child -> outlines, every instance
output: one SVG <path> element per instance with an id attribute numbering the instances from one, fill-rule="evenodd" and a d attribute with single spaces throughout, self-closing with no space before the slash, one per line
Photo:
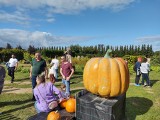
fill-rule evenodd
<path id="1" fill-rule="evenodd" d="M 50 78 L 51 77 L 50 81 L 52 78 L 53 80 L 53 76 L 55 81 L 54 80 L 54 84 L 56 80 L 54 74 L 55 76 L 55 70 L 54 72 L 53 67 L 50 67 L 49 70 L 48 77 Z M 51 82 L 53 82 L 52 80 Z"/>
<path id="2" fill-rule="evenodd" d="M 143 84 L 145 88 L 145 86 L 150 87 L 151 87 L 150 84 L 149 75 L 148 74 L 150 70 L 149 65 L 147 62 L 147 60 L 145 57 L 142 63 L 140 68 L 142 75 L 142 86 Z M 146 85 L 144 85 L 144 80 L 146 80 Z"/>
<path id="3" fill-rule="evenodd" d="M 37 84 L 35 88 L 34 89 L 34 95 L 36 100 L 35 105 L 36 110 L 38 113 L 43 112 L 49 112 L 57 108 L 58 104 L 58 100 L 60 103 L 63 99 L 59 90 L 59 89 L 54 86 L 53 83 L 49 82 L 51 81 L 47 82 L 45 80 L 45 75 L 43 74 L 39 75 L 38 75 L 36 79 Z M 58 99 L 57 97 L 58 94 Z M 54 93 L 56 94 L 53 94 Z"/>
<path id="4" fill-rule="evenodd" d="M 61 86 L 61 92 L 60 90 L 62 98 L 67 99 L 68 99 L 69 96 L 66 94 L 66 85 L 62 83 Z"/>
<path id="5" fill-rule="evenodd" d="M 56 80 L 54 76 L 54 74 L 50 74 L 49 79 L 50 77 L 50 82 L 54 84 Z"/>

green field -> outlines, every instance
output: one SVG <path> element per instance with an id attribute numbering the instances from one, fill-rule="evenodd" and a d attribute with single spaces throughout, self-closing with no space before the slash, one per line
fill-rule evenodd
<path id="1" fill-rule="evenodd" d="M 150 77 L 152 85 L 152 88 L 146 88 L 142 86 L 137 87 L 133 85 L 135 75 L 134 73 L 130 74 L 130 85 L 126 95 L 127 95 L 126 102 L 126 120 L 160 120 L 160 75 L 158 72 L 152 71 L 150 73 Z M 32 93 L 23 92 L 19 93 L 14 93 L 14 88 L 19 89 L 30 89 L 31 87 L 29 76 L 29 72 L 16 72 L 15 77 L 15 81 L 12 85 L 10 82 L 10 77 L 7 75 L 5 79 L 5 83 L 4 88 L 12 91 L 13 93 L 3 92 L 0 96 L 0 112 L 2 112 L 0 115 L 0 120 L 25 120 L 29 117 L 35 114 L 36 114 L 36 112 L 34 108 L 34 103 L 35 102 L 31 101 L 32 96 Z M 81 90 L 82 90 L 83 86 L 83 76 L 82 78 L 83 71 L 81 70 L 77 70 L 71 80 L 71 83 L 72 95 Z M 59 76 L 59 80 L 60 81 L 55 84 L 58 88 L 61 82 L 61 78 Z M 29 69 L 29 66 L 25 66 L 26 68 L 28 67 Z"/>

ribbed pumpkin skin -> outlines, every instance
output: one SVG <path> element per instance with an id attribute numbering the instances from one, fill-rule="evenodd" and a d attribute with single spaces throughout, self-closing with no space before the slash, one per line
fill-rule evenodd
<path id="1" fill-rule="evenodd" d="M 126 92 L 129 86 L 129 72 L 128 67 L 125 61 L 121 58 L 92 58 L 86 63 L 83 74 L 83 79 L 84 87 L 89 91 L 94 94 L 97 94 L 103 97 L 115 97 L 120 95 Z"/>
<path id="2" fill-rule="evenodd" d="M 65 108 L 66 106 L 67 100 L 63 100 L 60 104 L 61 109 L 62 108 Z"/>
<path id="3" fill-rule="evenodd" d="M 74 98 L 70 98 L 67 100 L 66 107 L 65 108 L 67 112 L 71 112 L 69 113 L 75 112 L 76 108 L 76 100 Z"/>
<path id="4" fill-rule="evenodd" d="M 47 120 L 61 120 L 61 118 L 60 113 L 56 111 L 53 111 L 49 113 L 47 117 Z"/>

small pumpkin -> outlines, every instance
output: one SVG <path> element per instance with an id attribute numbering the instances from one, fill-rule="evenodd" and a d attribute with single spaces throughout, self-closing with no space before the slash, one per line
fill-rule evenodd
<path id="1" fill-rule="evenodd" d="M 66 99 L 64 100 L 60 103 L 60 107 L 63 108 L 67 107 L 66 106 L 67 100 Z"/>
<path id="2" fill-rule="evenodd" d="M 83 79 L 84 87 L 89 91 L 94 94 L 101 95 L 99 96 L 106 97 L 115 97 L 120 95 L 126 92 L 129 86 L 129 70 L 127 65 L 125 61 L 121 58 L 110 58 L 109 53 L 112 51 L 109 49 L 106 54 L 105 57 L 102 57 L 92 58 L 86 63 L 83 74 Z"/>
<path id="3" fill-rule="evenodd" d="M 76 102 L 75 98 L 69 98 L 66 103 L 66 108 L 65 108 L 67 112 L 71 112 L 69 113 L 75 112 L 76 108 Z"/>
<path id="4" fill-rule="evenodd" d="M 61 120 L 61 117 L 59 112 L 57 111 L 53 111 L 49 113 L 47 117 L 47 120 Z"/>

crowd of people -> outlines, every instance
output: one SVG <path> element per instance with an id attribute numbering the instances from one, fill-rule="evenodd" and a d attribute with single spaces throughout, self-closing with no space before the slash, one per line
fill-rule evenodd
<path id="1" fill-rule="evenodd" d="M 74 72 L 71 61 L 71 54 L 69 58 L 69 51 L 65 51 L 64 55 L 59 58 L 61 59 L 60 63 L 56 56 L 51 60 L 50 65 L 49 72 L 46 63 L 46 61 L 42 58 L 40 53 L 39 52 L 35 53 L 35 57 L 32 61 L 31 64 L 30 73 L 30 77 L 32 81 L 33 96 L 32 100 L 35 101 L 35 106 L 37 113 L 42 112 L 47 112 L 58 109 L 58 103 L 62 102 L 64 99 L 68 99 L 69 98 L 71 93 L 70 90 L 70 80 Z M 55 82 L 58 81 L 58 71 L 60 71 L 60 74 L 62 77 L 62 83 L 63 89 L 59 89 L 55 86 L 54 85 Z M 50 81 L 46 81 L 49 77 Z"/>
<path id="2" fill-rule="evenodd" d="M 63 56 L 60 56 L 60 61 L 56 58 L 59 56 L 53 56 L 55 57 L 51 60 L 49 68 L 47 66 L 46 60 L 42 58 L 41 54 L 40 52 L 36 52 L 34 57 L 31 62 L 30 72 L 29 76 L 31 80 L 32 86 L 32 92 L 33 94 L 32 101 L 35 101 L 35 108 L 37 112 L 37 113 L 44 112 L 48 112 L 54 110 L 59 109 L 58 104 L 59 103 L 63 101 L 65 99 L 69 99 L 70 97 L 71 92 L 70 89 L 70 80 L 74 72 L 74 69 L 72 65 L 71 53 L 70 48 L 67 48 L 67 51 L 65 51 Z M 9 60 L 6 64 L 6 66 L 8 70 L 8 74 L 11 78 L 11 83 L 13 83 L 15 78 L 14 74 L 18 67 L 18 61 L 15 55 L 13 54 L 12 54 L 10 59 Z M 59 72 L 62 77 L 62 79 L 61 88 L 59 89 L 53 84 L 58 81 L 58 74 Z M 4 80 L 5 75 L 1 75 L 0 77 L 3 77 L 2 81 L 3 80 Z M 0 67 L 4 68 L 1 66 L 0 66 Z"/>
<path id="3" fill-rule="evenodd" d="M 58 103 L 62 102 L 64 99 L 68 99 L 69 98 L 71 94 L 70 87 L 70 80 L 72 76 L 74 73 L 74 69 L 72 65 L 71 52 L 69 48 L 64 53 L 64 55 L 60 57 L 61 62 L 56 58 L 59 56 L 54 56 L 54 57 L 49 64 L 49 69 L 46 62 L 42 57 L 40 53 L 41 52 L 36 52 L 34 57 L 31 62 L 30 72 L 29 76 L 32 82 L 32 89 L 33 95 L 32 100 L 35 101 L 35 108 L 37 112 L 37 113 L 44 112 L 48 112 L 53 110 L 58 109 Z M 151 87 L 149 76 L 150 66 L 149 59 L 145 58 L 142 59 L 140 56 L 134 66 L 134 71 L 136 72 L 135 81 L 135 86 L 139 86 L 142 85 L 145 87 Z M 11 57 L 9 60 L 6 65 L 8 69 L 8 74 L 11 78 L 11 83 L 15 82 L 14 81 L 14 73 L 16 70 L 18 66 L 18 61 L 13 53 Z M 59 89 L 53 84 L 58 81 L 58 75 L 59 77 L 59 72 L 62 78 L 61 81 L 61 89 Z M 140 78 L 142 75 L 142 81 L 140 84 Z M 49 79 L 49 81 L 46 80 Z"/>

